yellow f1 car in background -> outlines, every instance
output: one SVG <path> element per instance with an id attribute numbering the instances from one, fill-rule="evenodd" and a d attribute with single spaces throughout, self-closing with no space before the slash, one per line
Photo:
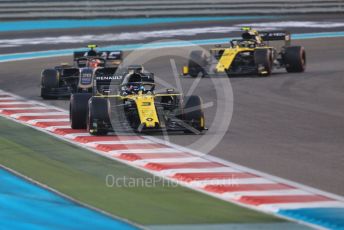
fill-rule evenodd
<path id="1" fill-rule="evenodd" d="M 183 75 L 188 75 L 192 77 L 202 76 L 223 75 L 230 76 L 240 74 L 256 74 L 260 76 L 269 76 L 274 68 L 285 68 L 289 72 L 304 72 L 306 65 L 306 53 L 304 47 L 300 46 L 291 46 L 291 37 L 289 32 L 283 31 L 277 31 L 259 32 L 248 27 L 243 27 L 242 39 L 232 39 L 228 47 L 222 47 L 221 45 L 217 45 L 209 50 L 210 56 L 208 56 L 202 51 L 192 51 L 190 55 L 188 65 L 183 67 Z M 282 41 L 282 40 L 286 42 L 280 51 L 269 45 L 269 41 Z"/>

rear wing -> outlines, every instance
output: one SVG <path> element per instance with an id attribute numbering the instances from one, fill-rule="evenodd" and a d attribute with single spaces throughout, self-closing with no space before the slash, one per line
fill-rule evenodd
<path id="1" fill-rule="evenodd" d="M 105 59 L 106 60 L 122 60 L 123 53 L 121 52 L 123 51 L 100 51 L 96 52 L 96 57 L 100 57 Z M 77 51 L 73 53 L 73 60 L 75 61 L 80 58 L 84 57 L 88 57 L 88 51 Z"/>
<path id="2" fill-rule="evenodd" d="M 286 31 L 260 31 L 259 34 L 263 41 L 285 41 L 286 45 L 289 46 L 291 42 L 291 37 L 290 32 Z"/>

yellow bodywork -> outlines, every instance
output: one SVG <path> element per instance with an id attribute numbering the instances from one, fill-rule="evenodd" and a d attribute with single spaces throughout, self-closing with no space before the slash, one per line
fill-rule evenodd
<path id="1" fill-rule="evenodd" d="M 93 44 L 89 44 L 87 47 L 90 49 L 94 49 L 97 48 L 97 45 Z"/>
<path id="2" fill-rule="evenodd" d="M 189 69 L 188 66 L 183 66 L 183 70 L 182 71 L 183 75 L 187 75 L 189 73 Z"/>
<path id="3" fill-rule="evenodd" d="M 260 35 L 257 30 L 254 30 L 250 27 L 242 27 L 242 30 L 251 35 L 254 36 L 254 39 L 250 39 L 246 40 L 248 44 L 250 42 L 255 42 L 255 43 L 260 45 L 261 46 L 252 48 L 248 46 L 242 47 L 244 46 L 237 45 L 230 47 L 220 47 L 218 46 L 215 48 L 210 49 L 210 54 L 211 52 L 212 56 L 217 58 L 216 62 L 214 63 L 215 62 L 210 63 L 212 68 L 210 72 L 214 71 L 216 73 L 224 73 L 228 70 L 229 70 L 233 62 L 238 54 L 242 52 L 253 52 L 257 49 L 273 49 L 273 48 L 264 44 L 263 41 L 262 37 Z M 183 70 L 182 71 L 183 75 L 185 75 L 189 74 L 189 71 L 188 66 L 183 66 Z M 215 54 L 220 52 L 222 52 L 221 56 Z M 286 40 L 290 40 L 290 38 L 286 36 Z"/>
<path id="4" fill-rule="evenodd" d="M 159 121 L 157 113 L 154 102 L 154 96 L 152 95 L 143 95 L 136 97 L 132 98 L 136 103 L 141 123 L 145 125 L 145 127 L 155 127 L 158 123 L 159 125 Z"/>
<path id="5" fill-rule="evenodd" d="M 128 99 L 132 100 L 136 102 L 138 112 L 141 123 L 141 125 L 143 125 L 148 128 L 153 128 L 160 124 L 157 112 L 155 105 L 155 98 L 160 96 L 177 96 L 181 94 L 144 94 L 140 90 L 138 94 L 126 95 L 127 96 L 116 95 L 98 95 L 94 97 L 107 98 L 119 98 L 123 100 Z"/>
<path id="6" fill-rule="evenodd" d="M 223 73 L 230 68 L 231 65 L 233 61 L 238 53 L 243 52 L 254 51 L 254 49 L 250 48 L 246 48 L 237 47 L 233 48 L 226 48 L 224 49 L 222 48 L 224 51 L 216 66 L 215 71 L 218 73 Z M 215 51 L 220 49 L 212 49 L 212 51 Z"/>

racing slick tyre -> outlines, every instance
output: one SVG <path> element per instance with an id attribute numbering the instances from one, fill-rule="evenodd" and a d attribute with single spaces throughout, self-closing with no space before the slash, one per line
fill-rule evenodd
<path id="1" fill-rule="evenodd" d="M 305 71 L 306 65 L 306 53 L 304 47 L 298 46 L 291 46 L 285 48 L 284 58 L 284 62 L 286 67 L 286 71 L 290 73 L 303 72 Z"/>
<path id="2" fill-rule="evenodd" d="M 58 88 L 59 86 L 59 77 L 58 72 L 54 69 L 46 69 L 44 70 L 43 70 L 41 78 L 41 97 L 44 99 L 54 99 L 58 97 L 54 96 L 49 95 L 50 90 L 53 88 Z"/>
<path id="3" fill-rule="evenodd" d="M 206 66 L 206 60 L 204 56 L 202 51 L 197 50 L 191 52 L 188 63 L 189 75 L 194 78 L 195 78 L 201 73 L 203 77 L 205 74 L 204 66 Z"/>
<path id="4" fill-rule="evenodd" d="M 70 100 L 70 118 L 71 128 L 74 129 L 86 129 L 87 127 L 86 120 L 87 122 L 88 102 L 90 98 L 91 98 L 92 94 L 86 93 L 75 93 L 77 94 L 72 94 Z"/>
<path id="5" fill-rule="evenodd" d="M 270 49 L 256 49 L 254 52 L 254 60 L 257 70 L 258 75 L 261 76 L 268 76 L 271 74 L 272 68 L 272 61 L 273 63 L 272 57 L 272 53 Z"/>
<path id="6" fill-rule="evenodd" d="M 90 134 L 95 135 L 106 135 L 109 129 L 108 126 L 111 125 L 110 118 L 110 104 L 108 100 L 103 98 L 98 98 L 92 97 L 89 101 L 88 107 L 87 126 L 87 130 Z"/>
<path id="7" fill-rule="evenodd" d="M 204 114 L 202 107 L 202 101 L 200 97 L 198 96 L 192 95 L 184 98 L 183 109 L 183 121 L 190 125 L 194 128 L 199 131 L 201 131 L 205 129 L 205 125 Z M 188 129 L 184 132 L 187 133 L 193 133 L 193 131 Z"/>

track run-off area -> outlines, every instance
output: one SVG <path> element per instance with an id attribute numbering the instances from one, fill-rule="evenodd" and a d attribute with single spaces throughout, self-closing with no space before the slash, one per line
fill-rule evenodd
<path id="1" fill-rule="evenodd" d="M 204 154 L 201 147 L 189 145 L 203 138 L 216 136 L 217 130 L 210 129 L 202 135 L 198 136 L 178 134 L 170 134 L 166 143 L 166 137 L 160 135 L 146 136 L 117 136 L 97 137 L 91 136 L 84 130 L 71 130 L 69 126 L 68 108 L 69 102 L 65 100 L 43 101 L 39 98 L 39 79 L 41 69 L 72 60 L 70 54 L 73 46 L 82 47 L 67 43 L 68 50 L 58 51 L 46 51 L 44 43 L 37 47 L 26 45 L 19 47 L 14 57 L 9 51 L 10 47 L 5 47 L 1 59 L 1 70 L 0 115 L 6 118 L 34 128 L 84 149 L 178 183 L 184 186 L 211 196 L 246 207 L 301 222 L 313 227 L 335 229 L 344 227 L 344 208 L 343 197 L 344 193 L 343 168 L 344 109 L 341 105 L 344 99 L 343 32 L 337 29 L 323 31 L 318 28 L 302 30 L 291 26 L 290 30 L 295 32 L 293 44 L 304 45 L 307 53 L 307 69 L 305 73 L 297 74 L 288 74 L 282 69 L 266 78 L 251 76 L 236 77 L 229 79 L 233 98 L 233 112 L 230 125 L 217 145 L 208 153 Z M 181 77 L 176 81 L 171 64 L 171 59 L 175 62 L 178 72 L 186 62 L 186 58 L 167 55 L 174 49 L 182 49 L 192 43 L 206 47 L 213 43 L 224 43 L 226 39 L 225 32 L 196 35 L 181 45 L 173 41 L 160 41 L 158 46 L 148 49 L 150 53 L 165 54 L 144 63 L 145 68 L 159 76 L 161 86 L 170 85 L 177 87 L 179 83 L 186 93 L 190 88 L 206 102 L 214 102 L 216 107 L 228 101 L 214 93 L 217 79 L 204 78 L 199 80 Z M 216 116 L 216 108 L 204 109 L 209 123 L 213 123 Z M 140 47 L 126 42 L 111 47 L 132 49 Z M 226 38 L 238 36 L 234 30 Z M 216 25 L 223 26 L 224 22 L 220 20 Z M 104 40 L 104 46 L 109 46 L 110 42 Z M 194 27 L 193 22 L 185 27 Z M 171 43 L 163 48 L 164 42 Z M 185 37 L 176 35 L 179 40 Z"/>

